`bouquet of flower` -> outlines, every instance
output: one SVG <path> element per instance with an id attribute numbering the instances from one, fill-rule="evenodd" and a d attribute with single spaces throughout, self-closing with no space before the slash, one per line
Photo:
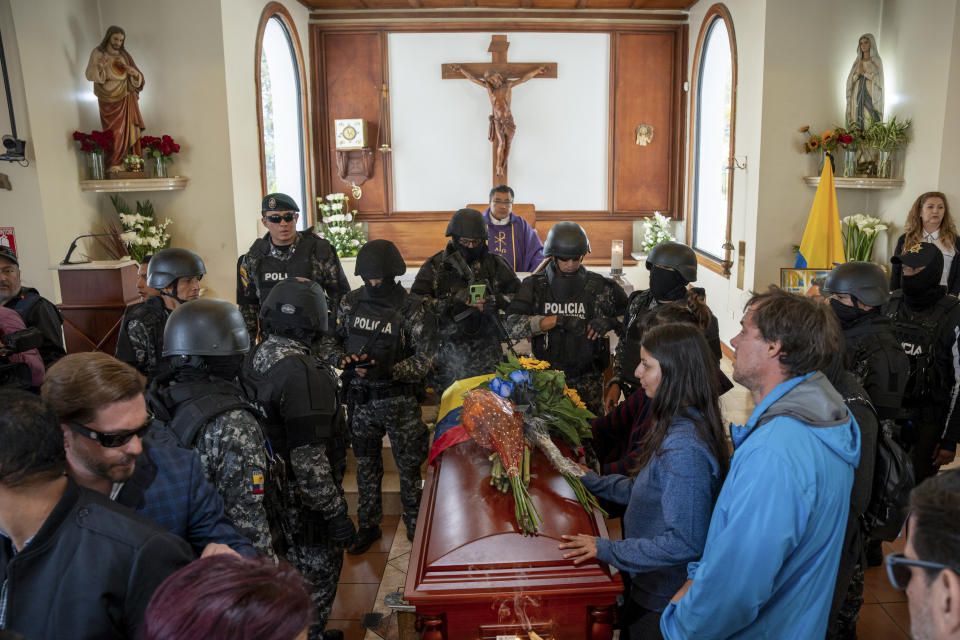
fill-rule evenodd
<path id="1" fill-rule="evenodd" d="M 335 247 L 340 258 L 356 256 L 359 249 L 366 241 L 366 234 L 362 223 L 354 222 L 356 210 L 351 211 L 347 210 L 348 198 L 344 193 L 333 193 L 317 199 L 321 217 L 316 226 L 316 233 L 327 240 Z"/>
<path id="2" fill-rule="evenodd" d="M 649 253 L 654 247 L 663 242 L 676 240 L 670 231 L 670 220 L 656 211 L 654 216 L 643 221 L 644 236 L 640 246 L 642 252 Z"/>
<path id="3" fill-rule="evenodd" d="M 841 221 L 844 231 L 844 246 L 846 261 L 871 261 L 875 242 L 880 231 L 885 231 L 889 227 L 878 218 L 860 214 L 845 217 Z"/>
<path id="4" fill-rule="evenodd" d="M 162 135 L 161 137 L 143 136 L 139 139 L 144 157 L 162 158 L 163 162 L 168 163 L 173 161 L 172 154 L 180 152 L 180 145 L 176 143 L 170 135 Z"/>
<path id="5" fill-rule="evenodd" d="M 111 195 L 111 200 L 115 209 L 119 216 L 123 232 L 133 232 L 124 236 L 124 242 L 131 258 L 138 263 L 142 263 L 146 256 L 151 255 L 162 249 L 170 246 L 171 238 L 166 229 L 173 222 L 168 218 L 158 222 L 155 216 L 153 205 L 149 200 L 142 202 L 136 201 L 136 212 L 132 211 L 128 203 L 118 196 Z M 125 240 L 129 236 L 131 240 Z"/>
<path id="6" fill-rule="evenodd" d="M 103 131 L 92 131 L 90 134 L 78 131 L 74 131 L 73 136 L 73 140 L 79 142 L 81 151 L 102 154 L 112 149 L 114 142 L 114 136 L 113 131 L 109 130 Z"/>

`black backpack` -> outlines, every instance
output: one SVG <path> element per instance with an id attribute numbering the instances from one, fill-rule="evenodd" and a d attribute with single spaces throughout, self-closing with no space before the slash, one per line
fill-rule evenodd
<path id="1" fill-rule="evenodd" d="M 872 492 L 869 505 L 863 515 L 863 520 L 866 531 L 873 538 L 888 541 L 892 541 L 898 537 L 908 516 L 907 509 L 909 495 L 915 484 L 915 476 L 911 461 L 907 453 L 895 440 L 889 428 L 882 423 L 878 433 Z"/>

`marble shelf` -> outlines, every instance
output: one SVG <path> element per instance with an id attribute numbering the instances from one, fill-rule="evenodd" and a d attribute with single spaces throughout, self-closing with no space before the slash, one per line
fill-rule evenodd
<path id="1" fill-rule="evenodd" d="M 174 176 L 167 178 L 148 178 L 101 180 L 80 180 L 80 187 L 82 192 L 141 192 L 183 190 L 190 180 L 184 176 Z"/>
<path id="2" fill-rule="evenodd" d="M 834 177 L 835 188 L 852 189 L 885 190 L 902 188 L 904 184 L 904 179 L 877 178 L 861 177 Z M 815 187 L 819 186 L 820 176 L 807 176 L 802 178 L 807 186 Z"/>

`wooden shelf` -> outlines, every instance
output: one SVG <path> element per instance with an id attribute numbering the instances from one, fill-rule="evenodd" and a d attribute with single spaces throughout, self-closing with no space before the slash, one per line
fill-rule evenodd
<path id="1" fill-rule="evenodd" d="M 167 178 L 150 178 L 103 180 L 80 180 L 80 187 L 82 192 L 141 192 L 182 190 L 187 186 L 189 179 L 183 176 L 175 176 Z"/>
<path id="2" fill-rule="evenodd" d="M 848 178 L 840 177 L 834 177 L 835 188 L 852 189 L 885 190 L 902 188 L 904 184 L 904 179 L 857 177 Z M 819 186 L 820 176 L 807 176 L 802 178 L 807 186 L 815 187 Z"/>

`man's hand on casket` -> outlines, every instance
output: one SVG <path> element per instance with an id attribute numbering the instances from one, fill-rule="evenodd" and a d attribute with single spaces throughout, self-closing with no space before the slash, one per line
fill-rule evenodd
<path id="1" fill-rule="evenodd" d="M 331 521 L 329 530 L 332 541 L 336 547 L 342 549 L 349 548 L 353 544 L 356 534 L 356 529 L 353 522 L 346 513 L 336 517 Z"/>
<path id="2" fill-rule="evenodd" d="M 561 537 L 567 541 L 558 545 L 558 549 L 570 549 L 573 550 L 563 555 L 564 559 L 574 558 L 574 564 L 576 565 L 596 557 L 597 553 L 596 537 L 583 534 L 575 535 L 562 535 Z"/>

